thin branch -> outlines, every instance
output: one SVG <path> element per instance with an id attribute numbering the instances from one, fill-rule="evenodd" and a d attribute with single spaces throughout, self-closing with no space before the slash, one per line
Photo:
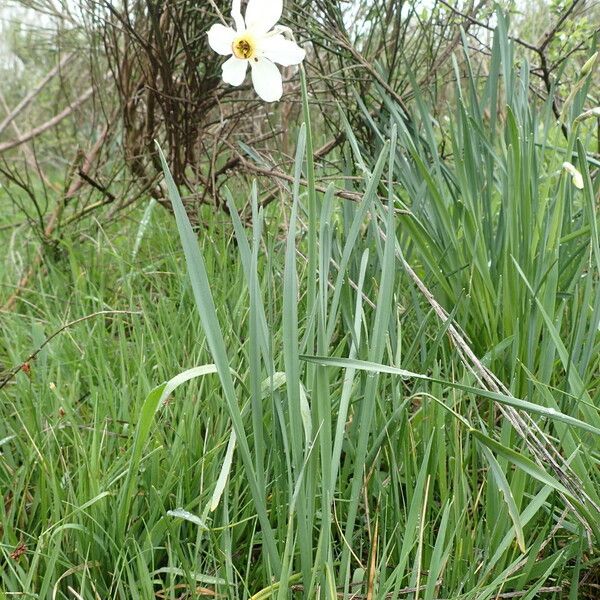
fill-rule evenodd
<path id="1" fill-rule="evenodd" d="M 273 177 L 293 184 L 296 178 L 280 171 L 274 170 L 268 168 L 260 167 L 249 161 L 244 158 L 240 157 L 240 161 L 241 167 L 245 170 L 268 177 Z M 357 202 L 362 200 L 364 196 L 362 193 L 349 191 L 345 190 L 335 189 L 333 193 L 336 196 L 343 199 Z M 316 185 L 315 190 L 321 193 L 325 193 L 328 191 L 325 187 Z M 305 179 L 300 179 L 299 183 L 304 186 L 308 185 Z"/>
<path id="2" fill-rule="evenodd" d="M 73 52 L 63 57 L 63 58 L 39 83 L 5 118 L 0 124 L 0 136 L 10 123 L 22 113 L 25 109 L 39 94 L 42 90 L 72 59 L 75 55 Z"/>
<path id="3" fill-rule="evenodd" d="M 600 513 L 600 508 L 584 490 L 583 485 L 570 466 L 551 443 L 534 419 L 527 413 L 522 414 L 513 407 L 496 403 L 500 411 L 523 440 L 541 466 L 549 465 L 562 483 L 567 487 L 574 497 L 594 507 Z M 465 339 L 464 333 L 459 328 L 406 260 L 401 250 L 397 247 L 396 255 L 408 275 L 430 305 L 438 317 L 447 326 L 447 334 L 457 350 L 464 364 L 483 388 L 508 395 L 510 391 L 477 357 Z M 569 498 L 561 491 L 560 496 L 584 527 L 589 539 L 590 526 L 587 522 L 573 506 Z M 385 240 L 387 234 L 378 226 L 379 236 Z"/>
<path id="4" fill-rule="evenodd" d="M 103 310 L 87 315 L 65 324 L 48 336 L 42 344 L 23 361 L 18 365 L 9 370 L 0 380 L 0 389 L 4 388 L 20 371 L 24 370 L 24 365 L 29 365 L 50 342 L 65 330 L 82 322 L 99 316 L 108 315 L 117 315 L 121 314 L 134 315 L 144 314 L 139 311 L 115 310 Z"/>
<path id="5" fill-rule="evenodd" d="M 86 102 L 97 89 L 93 86 L 87 90 L 73 103 L 45 123 L 24 134 L 18 139 L 0 144 L 0 154 L 23 144 L 53 128 L 69 116 L 78 108 Z M 105 75 L 104 80 L 108 79 L 110 75 Z"/>
<path id="6" fill-rule="evenodd" d="M 439 2 L 445 6 L 455 14 L 468 21 L 472 24 L 490 31 L 495 31 L 495 28 L 486 23 L 475 18 L 471 15 L 460 11 L 445 0 L 439 0 Z M 515 36 L 508 35 L 509 39 L 530 50 L 538 53 L 538 47 L 530 43 Z"/>
<path id="7" fill-rule="evenodd" d="M 29 166 L 31 168 L 36 171 L 46 186 L 56 189 L 42 169 L 35 155 L 34 151 L 30 148 L 29 144 L 24 144 L 23 148 L 23 152 L 26 162 Z M 0 103 L 7 112 L 10 112 L 5 97 L 0 90 Z M 17 138 L 20 138 L 22 134 L 17 124 L 13 121 L 11 121 L 12 128 Z"/>
<path id="8" fill-rule="evenodd" d="M 78 172 L 79 177 L 85 181 L 90 185 L 105 195 L 110 202 L 116 201 L 116 198 L 113 193 L 104 186 L 88 175 L 84 171 L 80 169 Z"/>
<path id="9" fill-rule="evenodd" d="M 107 123 L 95 144 L 85 156 L 83 163 L 79 170 L 80 179 L 72 182 L 64 197 L 60 199 L 52 213 L 43 227 L 43 237 L 47 239 L 52 235 L 59 224 L 66 204 L 74 197 L 83 184 L 87 177 L 89 184 L 92 180 L 88 175 L 105 142 L 116 115 L 115 114 Z M 44 247 L 42 243 L 38 248 L 34 258 L 29 267 L 19 281 L 15 291 L 5 304 L 2 310 L 9 311 L 14 307 L 22 290 L 28 285 L 29 281 L 42 261 Z M 78 217 L 87 214 L 97 207 L 114 202 L 116 198 L 109 192 L 100 186 L 101 190 L 109 200 L 93 204 L 79 213 Z M 67 224 L 77 219 L 73 217 L 67 221 Z M 92 183 L 93 187 L 98 187 Z"/>
<path id="10" fill-rule="evenodd" d="M 537 52 L 544 52 L 545 49 L 552 40 L 562 25 L 571 14 L 579 3 L 581 0 L 573 0 L 570 6 L 568 6 L 556 23 L 550 30 L 545 33 L 540 44 L 538 46 Z"/>

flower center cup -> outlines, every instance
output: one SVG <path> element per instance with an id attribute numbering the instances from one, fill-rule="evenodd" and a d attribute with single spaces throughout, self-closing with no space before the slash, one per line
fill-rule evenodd
<path id="1" fill-rule="evenodd" d="M 253 58 L 256 53 L 256 49 L 254 39 L 247 34 L 240 36 L 235 39 L 232 45 L 232 49 L 235 56 L 239 59 L 244 59 L 249 60 Z"/>

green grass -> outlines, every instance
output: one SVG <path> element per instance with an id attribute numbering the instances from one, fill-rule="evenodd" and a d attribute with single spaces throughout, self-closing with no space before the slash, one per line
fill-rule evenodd
<path id="1" fill-rule="evenodd" d="M 546 106 L 530 102 L 525 70 L 515 71 L 501 21 L 486 85 L 478 90 L 474 74 L 459 78 L 449 124 L 435 130 L 430 109 L 417 93 L 413 115 L 406 116 L 389 98 L 378 117 L 365 116 L 378 143 L 362 148 L 348 131 L 353 156 L 343 155 L 362 175 L 355 188 L 364 198 L 357 204 L 315 191 L 320 169 L 310 161 L 314 133 L 307 104 L 298 137 L 293 183 L 282 204 L 259 210 L 260 189 L 251 185 L 230 195 L 230 219 L 215 215 L 194 233 L 167 172 L 166 182 L 177 220 L 156 207 L 134 253 L 142 215 L 64 242 L 46 262 L 14 312 L 2 313 L 1 361 L 7 368 L 17 364 L 62 325 L 94 313 L 56 336 L 32 362 L 30 377 L 21 371 L 1 392 L 0 448 L 1 524 L 0 587 L 7 597 L 72 598 L 252 598 L 494 599 L 517 591 L 521 598 L 594 598 L 599 575 L 600 429 L 598 372 L 600 307 L 599 256 L 595 203 L 599 181 L 592 181 L 589 129 L 571 126 L 585 104 L 585 85 L 573 101 L 566 145 Z M 576 190 L 560 166 L 569 159 L 584 173 L 585 190 Z M 250 199 L 253 226 L 244 228 L 236 209 Z M 10 555 L 23 543 L 23 556 Z M 451 155 L 440 152 L 442 138 Z"/>

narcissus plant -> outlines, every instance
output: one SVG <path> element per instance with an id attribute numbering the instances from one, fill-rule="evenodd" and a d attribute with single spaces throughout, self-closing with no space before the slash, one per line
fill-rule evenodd
<path id="1" fill-rule="evenodd" d="M 230 85 L 239 86 L 244 82 L 250 63 L 253 86 L 259 97 L 267 102 L 277 101 L 282 97 L 283 91 L 282 77 L 277 65 L 288 66 L 301 64 L 305 57 L 305 51 L 293 39 L 292 33 L 289 28 L 278 25 L 283 9 L 283 0 L 249 0 L 244 20 L 241 13 L 241 0 L 234 0 L 231 15 L 235 24 L 235 28 L 215 23 L 208 32 L 209 42 L 212 49 L 221 55 L 231 56 L 222 66 L 223 80 Z"/>

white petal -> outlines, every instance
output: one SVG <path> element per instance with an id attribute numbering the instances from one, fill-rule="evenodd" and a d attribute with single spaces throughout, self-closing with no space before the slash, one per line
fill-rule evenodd
<path id="1" fill-rule="evenodd" d="M 274 63 L 264 58 L 261 58 L 255 61 L 251 61 L 252 71 L 252 79 L 255 90 L 259 97 L 266 102 L 273 102 L 279 100 L 283 93 L 283 89 L 282 78 L 278 68 Z"/>
<path id="2" fill-rule="evenodd" d="M 237 31 L 241 32 L 245 30 L 244 20 L 241 13 L 241 0 L 233 0 L 231 15 L 235 22 Z"/>
<path id="3" fill-rule="evenodd" d="M 572 176 L 572 181 L 575 187 L 580 190 L 584 189 L 584 182 L 582 174 L 578 171 Z"/>
<path id="4" fill-rule="evenodd" d="M 584 184 L 583 177 L 579 170 L 570 162 L 563 162 L 563 168 L 572 176 L 572 181 L 575 187 L 580 190 L 584 188 Z"/>
<path id="5" fill-rule="evenodd" d="M 245 78 L 246 74 L 248 61 L 236 58 L 237 57 L 233 56 L 222 65 L 222 77 L 225 82 L 233 86 L 238 86 L 242 84 Z"/>
<path id="6" fill-rule="evenodd" d="M 283 10 L 283 0 L 249 0 L 246 12 L 246 27 L 255 31 L 265 33 L 271 30 L 281 18 Z"/>
<path id="7" fill-rule="evenodd" d="M 214 24 L 208 32 L 208 38 L 209 44 L 214 51 L 222 55 L 230 55 L 233 53 L 232 46 L 234 39 L 236 35 L 236 31 L 232 28 L 224 26 L 220 24 Z"/>
<path id="8" fill-rule="evenodd" d="M 286 39 L 282 34 L 277 35 L 271 35 L 263 37 L 260 41 L 260 50 L 263 56 L 276 63 L 284 66 L 288 66 L 300 64 L 304 59 L 306 54 L 305 50 L 292 41 Z"/>

